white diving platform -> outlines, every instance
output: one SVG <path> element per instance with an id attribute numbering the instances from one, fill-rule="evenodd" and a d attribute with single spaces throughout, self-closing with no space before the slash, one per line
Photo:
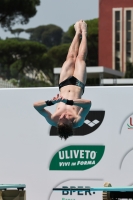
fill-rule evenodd
<path id="1" fill-rule="evenodd" d="M 96 191 L 111 192 L 117 191 L 120 192 L 133 192 L 133 186 L 128 186 L 130 187 L 93 187 L 81 189 L 77 188 L 53 188 L 53 191 L 90 191 L 91 192 Z"/>
<path id="2" fill-rule="evenodd" d="M 24 184 L 0 184 L 0 190 L 12 189 L 16 188 L 17 189 L 22 189 L 26 188 L 26 185 Z"/>

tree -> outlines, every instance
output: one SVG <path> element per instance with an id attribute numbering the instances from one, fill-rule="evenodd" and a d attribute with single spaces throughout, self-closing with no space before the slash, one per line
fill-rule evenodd
<path id="1" fill-rule="evenodd" d="M 44 81 L 37 80 L 28 78 L 29 77 L 23 77 L 20 79 L 19 86 L 20 87 L 49 87 L 50 85 Z"/>
<path id="2" fill-rule="evenodd" d="M 133 78 L 133 63 L 127 63 L 127 68 L 125 76 L 125 78 Z"/>
<path id="3" fill-rule="evenodd" d="M 43 44 L 44 44 L 49 47 L 52 47 L 60 44 L 61 43 L 62 33 L 63 35 L 63 31 L 60 27 L 50 24 L 52 25 L 47 25 L 47 30 L 46 28 L 45 32 L 43 32 L 42 36 L 42 40 Z"/>
<path id="4" fill-rule="evenodd" d="M 10 32 L 13 34 L 17 34 L 18 38 L 20 34 L 20 33 L 25 31 L 23 30 L 25 29 L 19 28 L 15 29 L 10 29 Z"/>
<path id="5" fill-rule="evenodd" d="M 40 0 L 0 0 L 0 23 L 2 27 L 6 29 L 10 29 L 13 25 L 17 23 L 26 24 L 29 22 L 29 18 L 33 17 L 36 13 L 37 12 L 36 7 L 40 5 Z"/>
<path id="6" fill-rule="evenodd" d="M 66 58 L 70 44 L 61 44 L 63 45 L 56 46 L 51 48 L 48 52 L 48 56 L 52 58 L 53 62 L 53 67 L 62 67 L 63 64 L 66 59 Z"/>
<path id="7" fill-rule="evenodd" d="M 25 30 L 25 32 L 29 34 L 30 35 L 29 39 L 33 41 L 36 41 L 42 43 L 42 35 L 45 30 L 45 26 L 43 25 L 44 26 L 39 26 L 35 28 L 30 28 Z"/>
<path id="8" fill-rule="evenodd" d="M 54 84 L 54 76 L 53 71 L 54 61 L 50 55 L 50 54 L 47 53 L 49 52 L 45 53 L 44 53 L 39 62 L 40 71 L 41 69 L 47 76 L 52 84 Z"/>
<path id="9" fill-rule="evenodd" d="M 44 44 L 48 47 L 50 48 L 54 46 L 59 45 L 61 42 L 63 31 L 61 28 L 55 25 L 50 24 L 50 25 L 39 26 L 39 27 L 29 29 L 25 30 L 25 32 L 30 34 L 30 40 L 35 41 L 37 41 Z"/>
<path id="10" fill-rule="evenodd" d="M 62 44 L 65 43 L 63 44 L 67 43 L 71 43 L 73 38 L 67 33 L 69 32 L 64 32 L 62 36 L 61 44 L 62 42 Z"/>
<path id="11" fill-rule="evenodd" d="M 17 41 L 17 39 L 7 39 L 5 40 L 0 40 L 0 61 L 1 65 L 0 69 L 1 73 L 4 77 L 8 79 L 13 78 L 18 78 L 20 74 L 21 75 L 25 75 L 25 73 L 32 73 L 34 69 L 36 72 L 41 69 L 40 68 L 39 63 L 43 55 L 47 51 L 45 46 L 42 44 L 36 42 L 26 41 Z"/>

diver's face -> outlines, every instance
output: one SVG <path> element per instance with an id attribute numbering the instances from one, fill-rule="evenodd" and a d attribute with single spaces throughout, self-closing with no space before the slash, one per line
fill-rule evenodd
<path id="1" fill-rule="evenodd" d="M 68 114 L 64 113 L 59 117 L 59 123 L 68 124 L 68 125 L 73 123 L 71 121 Z"/>

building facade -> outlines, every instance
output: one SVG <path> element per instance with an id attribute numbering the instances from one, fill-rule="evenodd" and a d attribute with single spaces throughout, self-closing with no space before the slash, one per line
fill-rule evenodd
<path id="1" fill-rule="evenodd" d="M 133 0 L 99 0 L 99 66 L 104 66 L 112 69 L 121 71 L 122 72 L 126 72 L 126 66 L 127 62 L 133 62 Z"/>

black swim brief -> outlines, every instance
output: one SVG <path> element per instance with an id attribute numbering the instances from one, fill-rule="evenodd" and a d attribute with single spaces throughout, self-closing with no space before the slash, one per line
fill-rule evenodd
<path id="1" fill-rule="evenodd" d="M 59 89 L 60 89 L 65 86 L 70 85 L 75 85 L 82 88 L 84 94 L 85 85 L 83 83 L 73 76 L 72 76 L 63 81 L 59 84 Z"/>

